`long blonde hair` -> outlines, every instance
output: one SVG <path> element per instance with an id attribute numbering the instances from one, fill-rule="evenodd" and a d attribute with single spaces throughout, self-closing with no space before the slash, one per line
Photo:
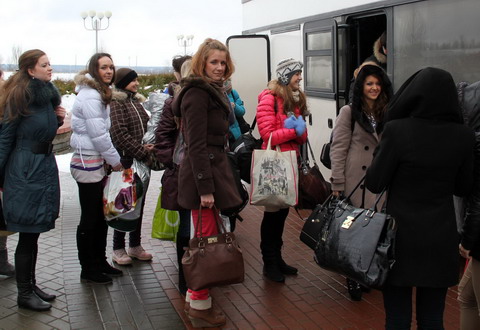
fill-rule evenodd
<path id="1" fill-rule="evenodd" d="M 215 39 L 207 38 L 199 47 L 192 59 L 191 68 L 193 74 L 204 79 L 208 80 L 205 71 L 206 63 L 211 51 L 216 50 L 222 51 L 226 52 L 226 67 L 224 76 L 224 80 L 230 78 L 234 71 L 234 65 L 229 52 L 228 48 L 221 42 Z"/>

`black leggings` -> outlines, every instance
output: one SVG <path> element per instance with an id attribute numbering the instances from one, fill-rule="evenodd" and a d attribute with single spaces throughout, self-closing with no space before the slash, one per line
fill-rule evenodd
<path id="1" fill-rule="evenodd" d="M 41 233 L 24 233 L 20 232 L 19 235 L 18 243 L 16 249 L 16 254 L 20 255 L 37 253 L 38 249 L 38 241 L 40 234 Z"/>

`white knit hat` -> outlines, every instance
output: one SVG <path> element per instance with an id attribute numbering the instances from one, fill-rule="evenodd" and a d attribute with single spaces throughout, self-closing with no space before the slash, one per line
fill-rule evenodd
<path id="1" fill-rule="evenodd" d="M 302 71 L 303 65 L 303 63 L 292 58 L 288 58 L 283 60 L 278 63 L 276 70 L 277 77 L 279 82 L 283 85 L 288 85 L 293 75 L 300 71 Z"/>

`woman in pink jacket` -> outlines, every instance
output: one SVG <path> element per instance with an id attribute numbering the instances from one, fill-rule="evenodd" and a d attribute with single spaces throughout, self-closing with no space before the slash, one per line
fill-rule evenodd
<path id="1" fill-rule="evenodd" d="M 279 145 L 282 151 L 295 150 L 299 156 L 299 146 L 307 141 L 306 124 L 304 118 L 308 114 L 305 95 L 300 89 L 301 76 L 303 65 L 300 61 L 289 58 L 279 62 L 276 69 L 277 79 L 269 82 L 268 88 L 260 93 L 256 117 L 260 134 L 264 142 L 261 149 L 265 149 L 271 135 L 271 146 Z M 274 209 L 266 207 L 261 226 L 261 242 L 260 246 L 264 263 L 263 272 L 268 279 L 277 282 L 285 282 L 285 275 L 294 275 L 298 272 L 297 268 L 287 265 L 281 256 L 281 249 L 283 244 L 282 237 L 285 221 L 289 212 L 289 208 L 279 209 Z"/>

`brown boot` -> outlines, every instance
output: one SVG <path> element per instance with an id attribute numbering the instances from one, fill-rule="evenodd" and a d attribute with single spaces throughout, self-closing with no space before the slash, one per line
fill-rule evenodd
<path id="1" fill-rule="evenodd" d="M 226 322 L 226 318 L 224 314 L 216 311 L 213 307 L 205 310 L 199 310 L 195 309 L 190 306 L 190 310 L 189 311 L 188 316 L 194 328 L 199 328 L 218 327 L 224 325 Z"/>

